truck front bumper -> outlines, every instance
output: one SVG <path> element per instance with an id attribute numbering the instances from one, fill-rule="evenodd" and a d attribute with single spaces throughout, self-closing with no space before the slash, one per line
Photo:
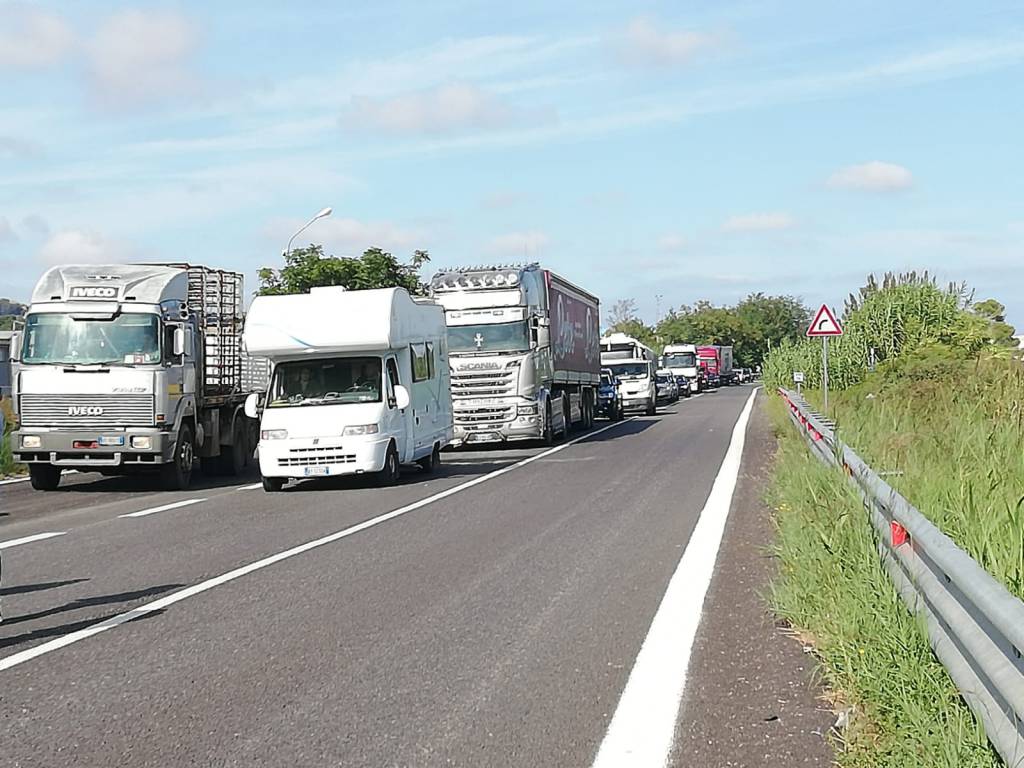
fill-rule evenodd
<path id="1" fill-rule="evenodd" d="M 258 447 L 260 471 L 263 477 L 286 478 L 327 477 L 375 473 L 383 470 L 390 441 L 388 437 L 370 440 L 360 437 L 348 438 L 318 438 L 289 438 L 281 440 L 261 440 Z"/>
<path id="2" fill-rule="evenodd" d="M 543 435 L 543 426 L 542 417 L 535 415 L 522 415 L 509 422 L 480 424 L 476 423 L 467 424 L 459 423 L 457 415 L 454 426 L 454 437 L 451 443 L 451 447 L 459 447 L 463 445 L 525 441 L 540 439 Z"/>
<path id="3" fill-rule="evenodd" d="M 11 433 L 11 451 L 15 462 L 30 464 L 43 464 L 88 470 L 93 468 L 114 467 L 138 467 L 155 466 L 170 460 L 173 449 L 173 434 L 154 428 L 127 428 L 123 431 L 81 430 L 46 430 L 23 427 Z M 136 448 L 132 446 L 132 437 L 148 440 L 148 448 Z M 33 438 L 27 442 L 33 447 L 27 447 L 25 438 Z"/>

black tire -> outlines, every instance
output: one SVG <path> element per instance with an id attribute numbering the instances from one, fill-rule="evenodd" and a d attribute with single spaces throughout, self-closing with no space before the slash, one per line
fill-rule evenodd
<path id="1" fill-rule="evenodd" d="M 160 467 L 160 478 L 162 487 L 166 490 L 185 490 L 189 487 L 194 461 L 194 443 L 192 429 L 188 424 L 183 424 L 180 429 L 175 447 L 172 461 Z"/>
<path id="2" fill-rule="evenodd" d="M 238 477 L 244 473 L 247 461 L 247 446 L 246 431 L 241 422 L 242 416 L 237 416 L 233 429 L 233 445 L 221 445 L 220 468 L 222 474 Z"/>
<path id="3" fill-rule="evenodd" d="M 58 487 L 61 479 L 61 469 L 55 466 L 43 464 L 29 464 L 30 483 L 33 489 L 43 491 L 53 491 Z"/>
<path id="4" fill-rule="evenodd" d="M 656 415 L 657 406 L 656 401 L 652 401 L 648 406 L 645 413 L 648 416 L 652 416 Z"/>
<path id="5" fill-rule="evenodd" d="M 563 394 L 562 399 L 563 426 L 562 437 L 567 438 L 570 432 L 572 424 L 571 419 L 571 401 L 567 395 Z"/>
<path id="6" fill-rule="evenodd" d="M 555 443 L 555 435 L 552 423 L 553 414 L 550 402 L 550 400 L 546 403 L 544 429 L 542 439 L 542 443 L 546 446 L 553 446 Z"/>
<path id="7" fill-rule="evenodd" d="M 261 477 L 264 492 L 281 492 L 286 481 L 285 478 L 275 477 Z"/>
<path id="8" fill-rule="evenodd" d="M 440 449 L 438 444 L 435 444 L 430 455 L 421 459 L 417 462 L 422 469 L 427 473 L 433 473 L 440 464 L 441 460 Z"/>
<path id="9" fill-rule="evenodd" d="M 391 486 L 398 482 L 400 475 L 400 469 L 398 453 L 395 447 L 394 443 L 390 443 L 386 455 L 383 469 L 376 474 L 377 484 L 381 486 Z"/>

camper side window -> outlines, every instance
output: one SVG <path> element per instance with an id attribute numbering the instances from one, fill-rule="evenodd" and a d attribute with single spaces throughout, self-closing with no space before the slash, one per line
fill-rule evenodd
<path id="1" fill-rule="evenodd" d="M 432 366 L 429 360 L 428 351 L 432 353 L 431 345 L 421 343 L 410 345 L 412 360 L 413 382 L 425 381 L 431 377 L 431 370 Z"/>
<path id="2" fill-rule="evenodd" d="M 425 344 L 428 368 L 428 379 L 434 379 L 436 371 L 435 362 L 434 345 L 431 341 Z"/>

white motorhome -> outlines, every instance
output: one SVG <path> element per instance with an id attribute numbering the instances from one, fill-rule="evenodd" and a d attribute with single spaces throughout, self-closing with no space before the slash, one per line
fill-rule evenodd
<path id="1" fill-rule="evenodd" d="M 656 356 L 652 350 L 637 339 L 621 333 L 611 333 L 600 340 L 602 368 L 611 370 L 617 381 L 623 411 L 642 410 L 648 415 L 654 415 L 657 407 Z"/>
<path id="2" fill-rule="evenodd" d="M 402 288 L 350 291 L 337 287 L 322 287 L 305 294 L 256 297 L 249 310 L 242 339 L 249 354 L 269 358 L 274 370 L 261 408 L 254 395 L 246 403 L 247 413 L 260 416 L 259 463 L 265 491 L 279 491 L 289 479 L 372 473 L 382 485 L 397 481 L 401 464 L 419 463 L 428 473 L 440 462 L 440 452 L 454 437 L 445 318 L 441 307 L 428 299 L 414 299 Z"/>
<path id="3" fill-rule="evenodd" d="M 690 344 L 671 344 L 664 347 L 662 361 L 662 366 L 671 371 L 676 380 L 681 392 L 684 396 L 699 393 L 701 389 L 696 345 Z"/>

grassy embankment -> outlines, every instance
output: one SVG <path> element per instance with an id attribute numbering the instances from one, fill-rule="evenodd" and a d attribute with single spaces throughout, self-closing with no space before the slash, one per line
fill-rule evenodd
<path id="1" fill-rule="evenodd" d="M 815 649 L 838 708 L 855 707 L 852 725 L 844 732 L 838 761 L 846 768 L 887 766 L 969 768 L 1002 765 L 928 644 L 924 630 L 899 599 L 878 559 L 873 530 L 860 499 L 840 471 L 827 468 L 814 460 L 777 399 L 769 404 L 781 439 L 770 495 L 778 530 L 776 551 L 782 565 L 771 595 L 776 609 Z M 938 526 L 1016 595 L 1024 596 L 1024 368 L 1004 353 L 958 347 L 954 341 L 936 344 L 933 334 L 925 333 L 911 344 L 905 341 L 874 374 L 854 371 L 832 399 L 839 436 Z M 790 359 L 777 359 L 774 384 L 781 383 L 782 372 L 796 367 L 793 358 L 809 359 L 814 350 L 789 350 Z M 907 303 L 911 315 L 925 305 Z"/>

